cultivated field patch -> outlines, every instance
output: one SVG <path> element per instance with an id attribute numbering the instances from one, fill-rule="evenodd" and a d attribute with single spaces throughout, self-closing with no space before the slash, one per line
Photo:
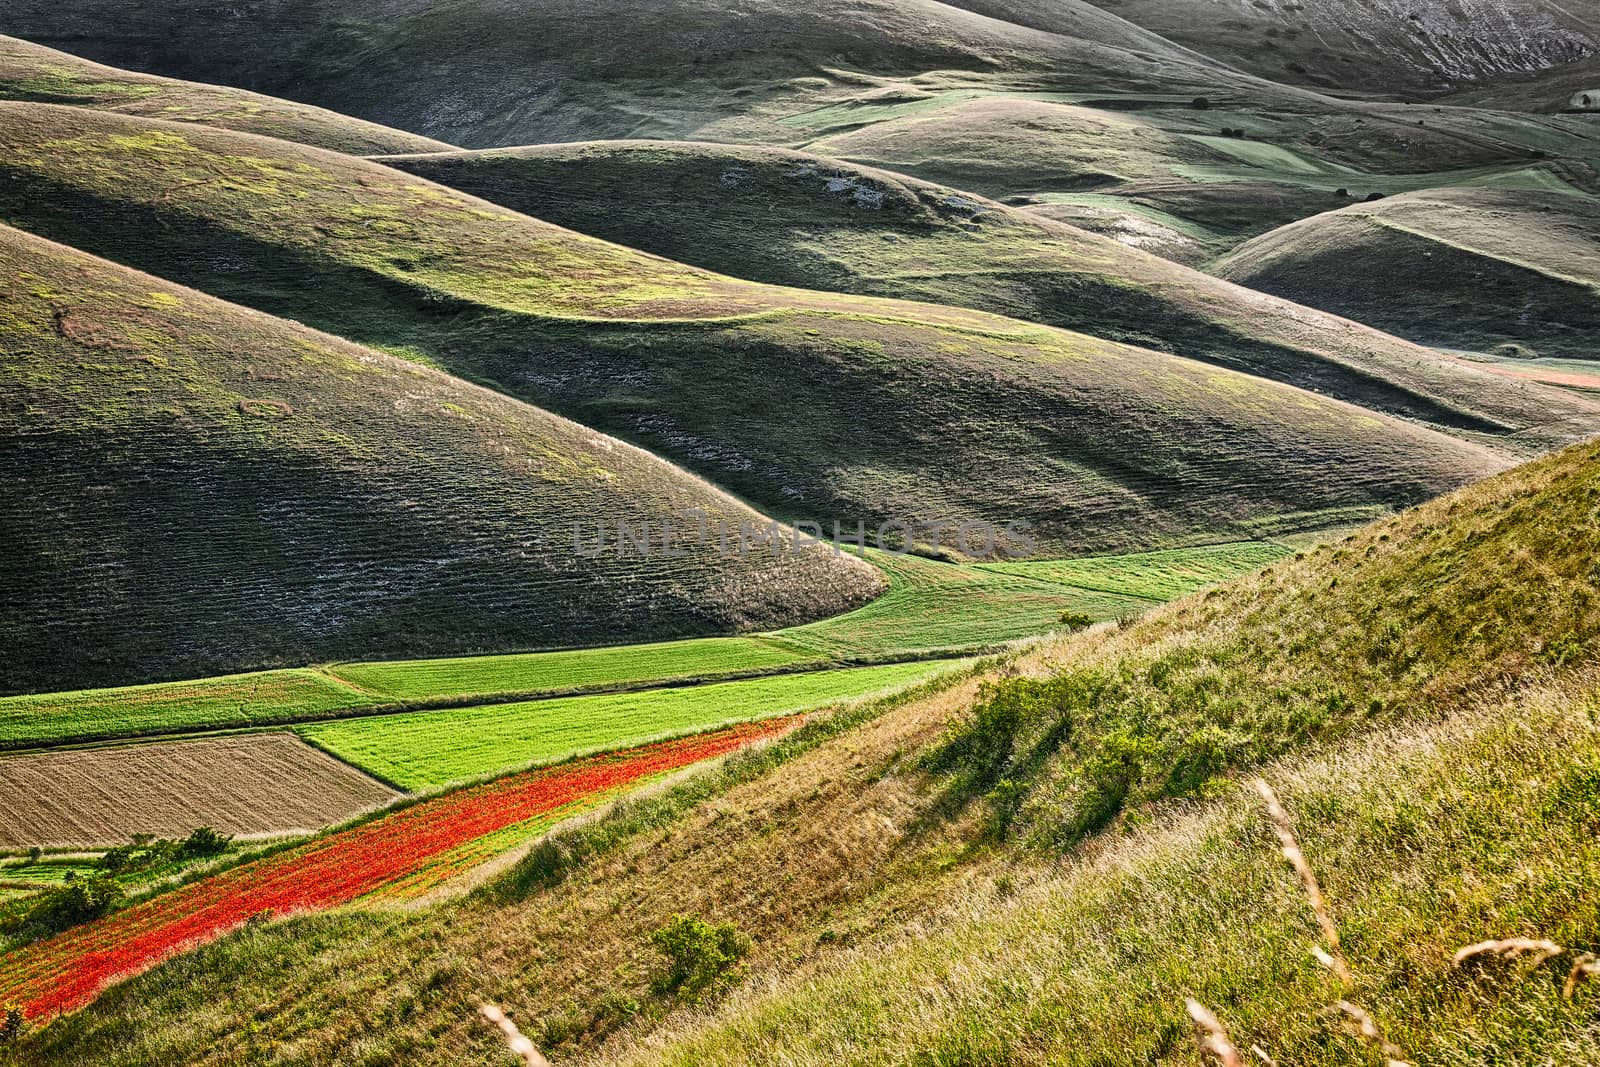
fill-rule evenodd
<path id="1" fill-rule="evenodd" d="M 45 745 L 73 741 L 261 725 L 317 716 L 339 710 L 360 708 L 376 701 L 356 689 L 316 671 L 293 669 L 175 682 L 0 698 L 0 748 Z"/>
<path id="2" fill-rule="evenodd" d="M 742 725 L 692 737 L 595 756 L 510 777 L 429 800 L 163 894 L 58 936 L 0 957 L 0 1004 L 20 1004 L 31 1018 L 47 1017 L 83 1006 L 109 981 L 144 970 L 169 956 L 215 938 L 253 918 L 323 909 L 349 902 L 394 881 L 413 876 L 472 841 L 527 822 L 531 834 L 544 824 L 542 818 L 568 805 L 584 805 L 591 797 L 729 752 L 789 728 L 792 718 Z"/>
<path id="3" fill-rule="evenodd" d="M 340 664 L 327 672 L 384 699 L 403 701 L 557 691 L 652 682 L 678 681 L 738 673 L 758 673 L 802 663 L 811 658 L 761 638 L 711 638 L 558 652 L 388 662 Z"/>
<path id="4" fill-rule="evenodd" d="M 116 845 L 141 832 L 163 837 L 181 837 L 197 826 L 209 825 L 229 834 L 248 835 L 315 830 L 396 798 L 396 792 L 283 731 L 195 740 L 0 756 L 0 848 Z"/>
<path id="5" fill-rule="evenodd" d="M 641 742 L 653 737 L 808 710 L 882 691 L 924 678 L 949 666 L 941 663 L 908 663 L 781 676 L 687 688 L 569 698 L 344 720 L 304 725 L 298 732 L 315 745 L 397 786 L 414 791 L 434 789 L 574 753 Z"/>

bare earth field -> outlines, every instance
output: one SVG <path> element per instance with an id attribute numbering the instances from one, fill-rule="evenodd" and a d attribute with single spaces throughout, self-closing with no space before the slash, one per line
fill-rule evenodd
<path id="1" fill-rule="evenodd" d="M 202 824 L 243 836 L 300 828 L 309 831 L 347 818 L 396 798 L 395 791 L 285 733 L 267 733 L 193 741 L 23 754 L 0 758 L 0 848 L 24 848 L 40 845 L 98 846 L 125 842 L 134 832 L 179 837 Z"/>

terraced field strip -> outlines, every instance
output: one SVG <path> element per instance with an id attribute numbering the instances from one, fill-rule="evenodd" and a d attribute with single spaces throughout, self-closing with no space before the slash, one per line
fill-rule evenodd
<path id="1" fill-rule="evenodd" d="M 983 569 L 1035 578 L 1155 602 L 1170 600 L 1254 571 L 1293 553 L 1290 549 L 1269 541 L 1246 541 L 1131 555 L 1081 558 L 1069 560 L 985 564 Z"/>
<path id="2" fill-rule="evenodd" d="M 326 668 L 291 669 L 125 687 L 0 698 L 0 750 L 288 724 L 486 703 L 579 695 L 587 691 L 628 690 L 823 669 L 833 661 L 855 662 L 972 652 L 1039 634 L 1058 626 L 1063 613 L 1084 614 L 1097 621 L 1146 611 L 1163 568 L 1190 568 L 1192 549 L 1116 557 L 1152 573 L 1152 581 L 1135 592 L 1079 576 L 1078 564 L 1099 569 L 1101 561 L 1049 561 L 991 566 L 960 565 L 873 551 L 867 557 L 890 577 L 890 590 L 861 609 L 818 622 L 756 636 L 711 638 L 603 648 L 409 661 L 340 663 Z M 1189 589 L 1181 574 L 1165 598 Z"/>
<path id="3" fill-rule="evenodd" d="M 124 687 L 0 698 L 0 749 L 39 746 L 91 739 L 142 736 L 187 731 L 258 726 L 315 717 L 376 704 L 374 697 L 312 669 L 292 669 Z"/>
<path id="4" fill-rule="evenodd" d="M 422 792 L 587 750 L 639 743 L 655 737 L 815 709 L 910 683 L 948 668 L 948 663 L 919 662 L 779 676 L 677 689 L 665 689 L 351 719 L 299 726 L 300 735 L 318 747 L 383 780 L 409 790 Z"/>
<path id="5" fill-rule="evenodd" d="M 0 1003 L 20 1004 L 28 1018 L 41 1019 L 85 1005 L 108 983 L 138 973 L 179 952 L 215 939 L 254 917 L 327 909 L 355 900 L 387 884 L 407 878 L 468 843 L 673 770 L 722 755 L 790 728 L 797 718 L 785 717 L 595 756 L 519 774 L 427 800 L 144 901 L 104 918 L 0 957 Z"/>
<path id="6" fill-rule="evenodd" d="M 644 682 L 667 683 L 738 674 L 756 674 L 815 661 L 816 657 L 808 656 L 760 638 L 727 637 L 556 652 L 423 660 L 340 664 L 326 669 L 329 675 L 382 698 L 406 702 L 578 690 Z"/>

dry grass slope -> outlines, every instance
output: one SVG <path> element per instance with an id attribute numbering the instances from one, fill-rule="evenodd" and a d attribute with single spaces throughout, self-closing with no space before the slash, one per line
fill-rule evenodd
<path id="1" fill-rule="evenodd" d="M 327 659 L 499 650 L 775 626 L 836 613 L 866 600 L 882 587 L 876 571 L 853 557 L 765 548 L 740 556 L 693 542 L 679 521 L 673 559 L 615 552 L 588 559 L 575 550 L 573 528 L 602 519 L 652 520 L 658 549 L 668 521 L 690 507 L 735 524 L 768 521 L 717 490 L 648 454 L 552 415 L 440 373 L 237 307 L 18 232 L 0 232 L 5 287 L 0 313 L 6 395 L 0 465 L 7 500 L 31 502 L 2 516 L 7 604 L 0 689 L 14 691 Z"/>

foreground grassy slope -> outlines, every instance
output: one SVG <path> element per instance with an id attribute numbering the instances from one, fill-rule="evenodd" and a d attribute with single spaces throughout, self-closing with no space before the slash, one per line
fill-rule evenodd
<path id="1" fill-rule="evenodd" d="M 42 105 L 0 105 L 9 151 L 0 168 L 0 217 L 177 281 L 452 370 L 660 452 L 784 517 L 833 524 L 912 522 L 911 537 L 959 548 L 961 523 L 1030 523 L 1032 546 L 1013 531 L 996 540 L 1004 550 L 1049 556 L 1253 537 L 1242 526 L 1281 515 L 1310 526 L 1331 511 L 1414 501 L 1498 467 L 1496 454 L 1437 433 L 1273 383 L 1159 353 L 965 310 L 744 283 L 588 238 L 372 163 L 263 138 Z"/>
<path id="2" fill-rule="evenodd" d="M 1593 1061 L 1596 993 L 1591 982 L 1564 998 L 1562 983 L 1576 956 L 1600 940 L 1595 873 L 1600 860 L 1600 750 L 1590 674 L 1580 681 L 1542 688 L 1424 729 L 1386 730 L 1336 753 L 1275 766 L 1267 774 L 1287 806 L 1345 940 L 1356 982 L 1344 989 L 1310 957 L 1317 927 L 1254 789 L 1229 787 L 1220 800 L 1106 844 L 1075 865 L 981 863 L 960 885 L 948 884 L 936 907 L 835 958 L 816 962 L 771 992 L 752 987 L 708 1019 L 687 1017 L 651 1041 L 584 1060 L 604 1064 L 867 1064 L 914 1062 L 1065 1064 L 1210 1063 L 1191 1036 L 1183 1001 L 1192 996 L 1214 1009 L 1239 1048 L 1259 1048 L 1279 1063 L 1339 1065 L 1383 1062 L 1331 1005 L 1346 998 L 1374 1017 L 1385 1038 L 1412 1063 L 1584 1065 Z M 1510 936 L 1550 939 L 1569 949 L 1543 966 L 1486 959 L 1458 968 L 1451 959 L 1462 946 Z"/>
<path id="3" fill-rule="evenodd" d="M 0 37 L 0 99 L 69 105 L 202 124 L 267 135 L 353 154 L 441 151 L 449 145 L 318 108 L 222 86 L 195 83 L 135 73 L 94 63 L 70 54 L 9 37 Z"/>
<path id="4" fill-rule="evenodd" d="M 821 0 L 800 10 L 778 0 L 750 0 L 731 15 L 722 0 L 547 0 L 538 4 L 467 0 L 444 9 L 422 4 L 394 5 L 372 0 L 268 0 L 241 10 L 196 0 L 132 9 L 117 0 L 81 0 L 69 8 L 36 0 L 13 0 L 0 15 L 0 32 L 63 47 L 116 65 L 205 81 L 221 82 L 297 99 L 471 147 L 610 137 L 713 137 L 715 128 L 774 133 L 777 117 L 855 92 L 883 77 L 929 74 L 939 80 L 1065 83 L 1092 90 L 1164 88 L 1184 95 L 1251 81 L 1094 11 L 1079 0 L 1060 5 L 1062 18 L 1078 12 L 1072 37 L 995 19 L 931 0 Z"/>
<path id="5" fill-rule="evenodd" d="M 259 1040 L 323 1057 L 356 1041 L 394 1063 L 445 1063 L 494 1051 L 497 1036 L 471 1021 L 478 1001 L 499 1002 L 547 1049 L 578 1060 L 744 1057 L 785 1046 L 794 1062 L 1007 1061 L 988 1033 L 1024 1063 L 1191 1057 L 1180 997 L 1197 994 L 1285 1062 L 1344 1063 L 1357 1053 L 1313 1012 L 1341 994 L 1307 954 L 1315 929 L 1261 814 L 1216 776 L 1251 773 L 1270 756 L 1326 741 L 1326 764 L 1274 769 L 1338 915 L 1360 984 L 1354 996 L 1415 1050 L 1462 1063 L 1583 1062 L 1592 1043 L 1590 1000 L 1564 1009 L 1550 981 L 1450 975 L 1449 953 L 1470 940 L 1514 934 L 1558 937 L 1580 949 L 1600 942 L 1591 908 L 1597 747 L 1586 701 L 1600 613 L 1591 573 L 1600 545 L 1600 457 L 1591 443 L 1529 465 L 1118 629 L 1099 629 L 1040 648 L 985 690 L 980 676 L 846 722 L 856 728 L 830 737 L 824 723 L 711 779 L 559 838 L 482 897 L 418 914 L 341 916 L 255 928 L 127 984 L 23 1046 L 38 1063 L 93 1055 L 109 1063 L 196 1062 L 248 1016 Z M 678 911 L 734 922 L 753 937 L 746 987 L 722 1016 L 650 987 L 659 966 L 648 939 Z M 1149 818 L 1148 800 L 1172 794 L 1223 796 L 1188 822 L 1082 851 L 1080 867 L 1034 841 L 1071 847 L 1089 799 L 1131 829 Z M 1013 784 L 979 803 L 985 766 Z M 1003 842 L 994 815 L 1021 799 Z"/>
<path id="6" fill-rule="evenodd" d="M 1189 356 L 1445 426 L 1527 428 L 1583 411 L 1583 403 L 1542 390 L 1518 388 L 1475 368 L 1295 305 L 1268 299 L 1101 237 L 947 187 L 807 153 L 683 142 L 593 142 L 386 158 L 382 162 L 550 222 L 697 266 L 768 283 L 908 299 L 986 310 Z"/>
<path id="7" fill-rule="evenodd" d="M 0 235 L 6 282 L 0 317 L 6 397 L 1 471 L 8 499 L 33 502 L 2 517 L 7 595 L 0 691 L 54 688 L 346 656 L 462 651 L 763 627 L 837 612 L 877 593 L 880 579 L 868 565 L 848 557 L 762 548 L 740 556 L 675 534 L 676 558 L 612 552 L 590 559 L 574 549 L 574 527 L 608 515 L 656 521 L 658 548 L 668 520 L 689 507 L 736 522 L 766 523 L 750 509 L 652 456 L 536 409 L 433 371 L 245 310 L 8 229 Z"/>
<path id="8" fill-rule="evenodd" d="M 1600 201 L 1585 197 L 1483 189 L 1440 189 L 1395 197 L 1318 216 L 1256 238 L 1216 265 L 1225 278 L 1309 305 L 1330 310 L 1428 344 L 1530 357 L 1600 358 Z"/>

